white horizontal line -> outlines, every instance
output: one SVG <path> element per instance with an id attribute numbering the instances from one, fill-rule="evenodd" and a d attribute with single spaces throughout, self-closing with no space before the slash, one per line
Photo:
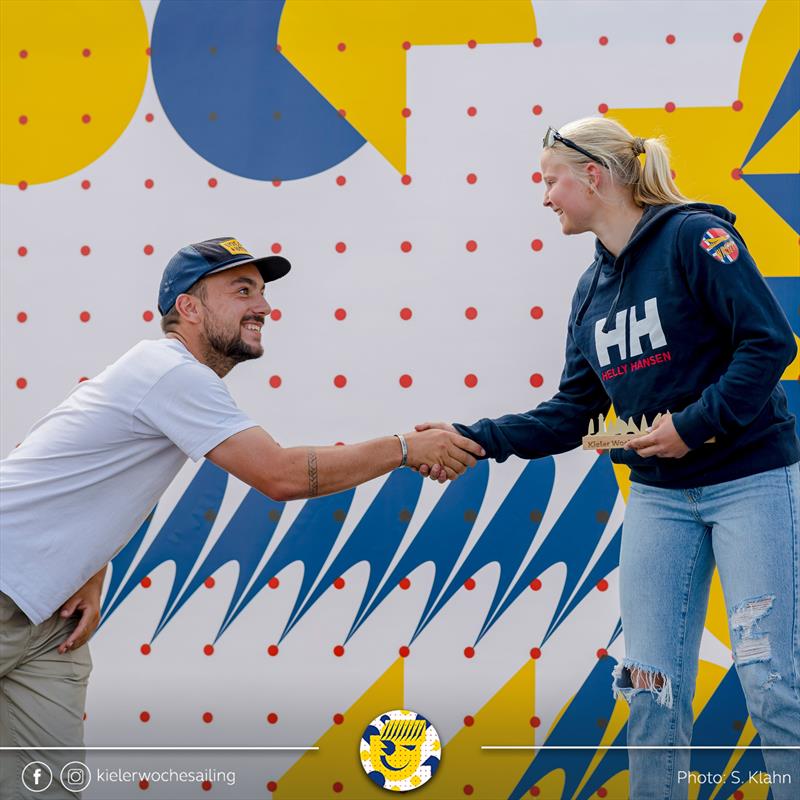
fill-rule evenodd
<path id="1" fill-rule="evenodd" d="M 30 750 L 41 751 L 315 751 L 320 750 L 318 746 L 198 746 L 131 746 L 65 747 L 39 747 L 35 746 L 15 747 L 8 747 L 2 746 L 0 751 L 26 751 Z"/>
<path id="2" fill-rule="evenodd" d="M 697 745 L 665 745 L 657 746 L 599 745 L 567 746 L 541 745 L 482 745 L 481 750 L 611 750 L 674 750 L 678 749 L 711 750 L 800 750 L 800 746 L 728 745 L 705 746 Z"/>

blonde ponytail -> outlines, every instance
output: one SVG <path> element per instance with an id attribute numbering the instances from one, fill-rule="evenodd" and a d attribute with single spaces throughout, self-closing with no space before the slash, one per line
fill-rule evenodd
<path id="1" fill-rule="evenodd" d="M 631 188 L 634 202 L 639 206 L 648 205 L 683 204 L 691 201 L 679 191 L 673 180 L 669 163 L 669 151 L 663 138 L 647 138 L 633 137 L 620 123 L 608 118 L 585 118 L 568 123 L 559 129 L 560 134 L 594 155 L 608 168 L 614 181 Z M 576 169 L 591 161 L 586 156 L 557 141 L 552 147 Z M 640 158 L 643 154 L 644 160 L 643 166 Z"/>

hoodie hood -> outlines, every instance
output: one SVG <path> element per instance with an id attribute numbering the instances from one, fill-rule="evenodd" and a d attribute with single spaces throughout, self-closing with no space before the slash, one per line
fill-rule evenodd
<path id="1" fill-rule="evenodd" d="M 600 240 L 596 238 L 594 270 L 589 290 L 576 315 L 576 325 L 581 325 L 584 316 L 591 303 L 597 288 L 601 272 L 611 274 L 619 270 L 620 274 L 618 290 L 603 327 L 603 333 L 608 332 L 608 325 L 615 318 L 628 269 L 630 254 L 659 227 L 676 213 L 710 213 L 733 225 L 736 219 L 736 215 L 721 205 L 693 202 L 694 203 L 646 206 L 643 215 L 633 230 L 630 238 L 617 257 L 610 253 Z"/>

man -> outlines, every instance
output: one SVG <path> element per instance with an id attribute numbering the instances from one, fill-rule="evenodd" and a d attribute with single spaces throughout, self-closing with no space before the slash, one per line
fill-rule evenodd
<path id="1" fill-rule="evenodd" d="M 1 464 L 0 593 L 0 744 L 5 747 L 82 746 L 85 692 L 91 665 L 86 642 L 98 623 L 101 591 L 106 566 L 144 520 L 187 459 L 206 458 L 275 500 L 309 498 L 350 488 L 404 465 L 442 464 L 447 478 L 454 479 L 484 454 L 480 446 L 462 436 L 439 430 L 394 435 L 346 446 L 283 448 L 235 405 L 222 379 L 238 362 L 262 356 L 261 329 L 271 309 L 263 295 L 265 284 L 287 275 L 291 264 L 279 255 L 255 259 L 237 240 L 224 236 L 182 248 L 169 262 L 162 277 L 158 302 L 165 338 L 140 342 L 94 379 L 79 384 L 63 402 L 35 425 L 24 440 Z M 6 752 L 0 793 L 4 797 L 18 796 L 21 766 L 44 755 L 34 749 L 12 759 Z M 75 756 L 45 753 L 54 770 Z M 47 796 L 76 796 L 55 780 Z"/>

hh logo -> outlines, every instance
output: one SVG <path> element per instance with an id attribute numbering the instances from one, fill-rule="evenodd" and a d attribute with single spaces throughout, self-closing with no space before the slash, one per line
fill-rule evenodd
<path id="1" fill-rule="evenodd" d="M 602 331 L 606 319 L 599 319 L 595 324 L 595 343 L 598 362 L 601 367 L 608 366 L 611 362 L 609 351 L 613 347 L 617 346 L 620 360 L 643 354 L 641 339 L 645 336 L 649 336 L 650 350 L 666 346 L 667 342 L 660 321 L 657 305 L 657 298 L 646 299 L 644 306 L 644 314 L 641 320 L 637 318 L 636 306 L 616 313 L 615 327 L 606 332 Z"/>
<path id="2" fill-rule="evenodd" d="M 218 244 L 233 255 L 251 255 L 238 240 L 234 239 L 222 241 Z"/>

